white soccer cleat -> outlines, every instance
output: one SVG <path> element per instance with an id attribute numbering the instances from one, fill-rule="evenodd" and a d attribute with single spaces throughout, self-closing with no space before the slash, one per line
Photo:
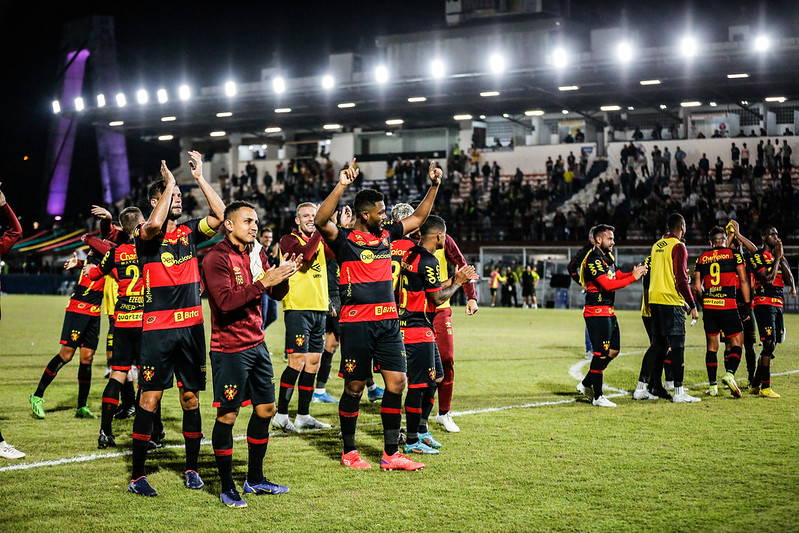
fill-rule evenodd
<path id="1" fill-rule="evenodd" d="M 585 359 L 587 360 L 591 360 L 593 357 L 593 352 L 589 351 L 586 351 L 585 354 Z"/>
<path id="2" fill-rule="evenodd" d="M 298 414 L 295 419 L 294 424 L 296 428 L 301 429 L 328 429 L 332 427 L 331 425 L 319 421 L 313 417 L 309 415 L 300 415 Z"/>
<path id="3" fill-rule="evenodd" d="M 442 425 L 447 432 L 455 433 L 460 432 L 460 428 L 455 423 L 452 418 L 451 414 L 449 412 L 443 415 L 436 415 L 435 420 L 438 424 Z"/>
<path id="4" fill-rule="evenodd" d="M 586 386 L 581 382 L 579 382 L 576 387 L 577 391 L 585 396 L 589 401 L 593 401 L 594 393 L 593 395 L 593 390 L 592 386 Z"/>
<path id="5" fill-rule="evenodd" d="M 672 392 L 674 391 L 674 382 L 672 381 L 665 381 L 664 387 L 667 391 Z"/>
<path id="6" fill-rule="evenodd" d="M 612 407 L 614 408 L 618 406 L 603 395 L 593 400 L 592 403 L 594 406 L 605 407 Z"/>
<path id="7" fill-rule="evenodd" d="M 675 394 L 673 397 L 673 403 L 694 403 L 701 402 L 700 398 L 692 396 L 685 392 L 680 393 L 682 394 Z"/>
<path id="8" fill-rule="evenodd" d="M 272 421 L 273 425 L 279 428 L 285 433 L 298 433 L 298 429 L 294 425 L 288 417 L 288 415 L 276 414 Z"/>
<path id="9" fill-rule="evenodd" d="M 4 440 L 0 442 L 0 457 L 8 459 L 19 459 L 25 457 L 25 453 L 18 450 L 13 446 L 9 444 Z"/>
<path id="10" fill-rule="evenodd" d="M 636 389 L 633 393 L 633 400 L 657 400 L 660 398 L 655 395 L 650 393 L 647 389 Z"/>

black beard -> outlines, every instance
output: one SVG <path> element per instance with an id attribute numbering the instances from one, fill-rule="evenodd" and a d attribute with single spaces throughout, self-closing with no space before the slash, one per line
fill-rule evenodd
<path id="1" fill-rule="evenodd" d="M 177 220 L 182 216 L 182 213 L 174 213 L 174 212 L 170 210 L 168 217 L 167 216 L 168 220 L 176 221 Z"/>

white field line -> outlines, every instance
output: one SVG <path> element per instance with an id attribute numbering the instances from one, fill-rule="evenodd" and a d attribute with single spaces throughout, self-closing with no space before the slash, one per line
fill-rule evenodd
<path id="1" fill-rule="evenodd" d="M 0 472 L 15 471 L 54 466 L 127 456 L 133 453 L 129 450 L 124 451 L 107 453 L 97 453 L 37 462 L 16 464 L 0 467 Z M 452 416 L 463 416 L 515 409 L 531 408 L 566 404 L 576 402 L 578 398 L 569 398 L 569 399 L 535 402 L 454 412 L 450 412 Z M 586 359 L 571 366 L 569 370 L 569 375 L 578 381 L 582 380 L 582 368 L 591 362 Z M 624 396 L 631 394 L 626 390 L 603 386 L 607 389 L 617 391 L 613 394 L 605 395 L 609 398 Z M 773 376 L 785 375 L 799 373 L 799 369 L 781 372 L 772 373 Z M 161 449 L 181 449 L 186 446 L 182 444 L 175 444 L 171 445 L 166 445 Z M 289 435 L 280 433 L 270 433 L 270 439 L 277 437 L 285 437 Z M 245 435 L 233 437 L 235 442 L 247 439 Z M 211 440 L 203 439 L 201 445 L 211 445 Z M 638 352 L 621 353 L 620 355 L 633 355 L 644 351 Z M 691 385 L 696 386 L 706 385 L 707 382 Z M 360 426 L 377 424 L 378 423 L 359 424 Z M 308 432 L 324 431 L 322 430 L 312 430 Z"/>

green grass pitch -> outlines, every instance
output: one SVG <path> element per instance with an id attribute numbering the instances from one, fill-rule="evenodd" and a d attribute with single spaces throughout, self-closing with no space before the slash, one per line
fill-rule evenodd
<path id="1" fill-rule="evenodd" d="M 115 422 L 117 449 L 96 450 L 99 421 L 74 419 L 77 362 L 67 364 L 45 394 L 46 420 L 33 419 L 27 401 L 49 359 L 57 352 L 65 297 L 5 295 L 0 335 L 0 426 L 6 439 L 28 455 L 17 462 L 0 459 L 0 531 L 240 531 L 261 529 L 279 531 L 430 530 L 455 531 L 799 531 L 799 315 L 786 315 L 787 341 L 778 347 L 772 387 L 784 396 L 776 401 L 747 395 L 735 401 L 725 390 L 716 398 L 705 398 L 704 340 L 700 324 L 688 330 L 685 381 L 704 401 L 691 405 L 633 401 L 629 395 L 617 397 L 618 409 L 598 409 L 577 398 L 573 374 L 585 372 L 581 311 L 482 308 L 475 317 L 464 317 L 462 308 L 455 308 L 456 374 L 453 408 L 462 432 L 449 435 L 433 422 L 430 429 L 444 445 L 440 456 L 423 458 L 427 467 L 421 472 L 383 472 L 378 468 L 382 439 L 378 405 L 362 402 L 358 438 L 361 454 L 374 465 L 371 471 L 353 471 L 340 466 L 337 405 L 312 404 L 312 413 L 335 429 L 292 436 L 272 435 L 265 463 L 266 477 L 292 488 L 288 495 L 248 497 L 249 509 L 229 510 L 218 501 L 219 484 L 210 444 L 201 448 L 200 472 L 207 484 L 203 491 L 189 491 L 182 486 L 183 458 L 180 411 L 174 388 L 165 394 L 164 409 L 167 448 L 149 455 L 148 476 L 161 495 L 151 500 L 127 494 L 130 455 L 131 420 Z M 634 388 L 646 338 L 638 312 L 619 312 L 623 353 L 605 372 L 605 384 L 630 391 Z M 103 347 L 95 359 L 90 407 L 99 414 L 105 359 Z M 278 377 L 282 371 L 283 325 L 279 321 L 266 332 Z M 238 439 L 234 447 L 234 474 L 240 490 L 246 473 L 246 441 Z M 210 387 L 201 397 L 204 432 L 210 436 L 214 412 Z M 243 437 L 250 410 L 243 409 L 233 435 Z M 327 387 L 334 396 L 341 395 L 342 380 L 332 377 Z M 53 467 L 38 464 L 59 459 L 69 460 Z M 744 364 L 738 378 L 746 384 Z M 30 463 L 32 468 L 10 469 Z"/>

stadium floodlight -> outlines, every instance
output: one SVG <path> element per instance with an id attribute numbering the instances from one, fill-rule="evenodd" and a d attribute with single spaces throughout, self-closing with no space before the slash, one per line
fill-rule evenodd
<path id="1" fill-rule="evenodd" d="M 686 108 L 693 107 L 697 107 L 701 106 L 701 102 L 697 101 L 684 101 L 686 102 L 681 102 L 680 106 Z"/>
<path id="2" fill-rule="evenodd" d="M 175 121 L 177 117 L 173 116 L 165 116 L 160 119 L 163 122 L 168 122 Z"/>
<path id="3" fill-rule="evenodd" d="M 633 56 L 633 52 L 632 47 L 628 42 L 621 42 L 617 47 L 617 56 L 620 62 L 624 63 L 628 63 L 632 60 Z"/>
<path id="4" fill-rule="evenodd" d="M 174 136 L 170 134 L 166 134 L 168 135 L 164 135 L 158 136 L 158 140 L 161 141 L 168 141 L 173 140 Z"/>
<path id="5" fill-rule="evenodd" d="M 600 110 L 604 112 L 620 111 L 621 107 L 617 105 L 608 105 L 604 106 L 600 106 Z"/>
<path id="6" fill-rule="evenodd" d="M 79 112 L 80 112 L 84 110 L 85 109 L 85 105 L 84 100 L 82 97 L 78 97 L 74 99 L 75 110 Z"/>
<path id="7" fill-rule="evenodd" d="M 394 126 L 395 125 L 401 125 L 405 122 L 404 121 L 403 119 L 390 119 L 385 121 L 386 125 Z"/>
<path id="8" fill-rule="evenodd" d="M 352 102 L 346 102 L 344 103 L 340 103 L 336 106 L 340 109 L 344 109 L 357 107 L 356 106 L 356 104 Z"/>
<path id="9" fill-rule="evenodd" d="M 149 96 L 146 90 L 144 89 L 139 89 L 136 93 L 136 98 L 138 103 L 141 105 L 147 104 L 149 100 Z"/>
<path id="10" fill-rule="evenodd" d="M 163 104 L 168 102 L 168 94 L 166 90 L 167 89 L 161 88 L 157 90 L 156 94 L 158 103 Z"/>
<path id="11" fill-rule="evenodd" d="M 634 106 L 629 106 L 628 105 L 627 110 L 631 111 L 635 110 Z"/>
<path id="12" fill-rule="evenodd" d="M 773 102 L 780 103 L 784 103 L 787 99 L 787 98 L 783 96 L 778 96 L 780 97 L 767 97 L 765 98 L 765 102 L 770 102 L 775 103 Z"/>
<path id="13" fill-rule="evenodd" d="M 182 85 L 178 87 L 178 95 L 180 100 L 182 101 L 186 101 L 190 99 L 191 95 L 191 90 L 189 86 L 185 84 Z"/>
<path id="14" fill-rule="evenodd" d="M 410 103 L 419 103 L 427 101 L 427 97 L 410 97 L 406 100 Z"/>
<path id="15" fill-rule="evenodd" d="M 730 79 L 744 79 L 749 77 L 749 73 L 734 73 L 732 74 L 727 74 L 727 78 Z"/>
<path id="16" fill-rule="evenodd" d="M 286 86 L 285 80 L 282 76 L 278 76 L 272 79 L 272 85 L 273 91 L 277 94 L 281 94 L 285 92 Z"/>
<path id="17" fill-rule="evenodd" d="M 444 77 L 446 73 L 446 69 L 443 61 L 439 59 L 433 59 L 430 64 L 431 73 L 432 77 L 436 79 L 440 79 Z"/>
<path id="18" fill-rule="evenodd" d="M 660 104 L 659 107 L 662 110 L 666 110 L 667 108 L 668 107 L 664 104 Z"/>
<path id="19" fill-rule="evenodd" d="M 237 86 L 235 82 L 231 81 L 227 81 L 224 85 L 224 91 L 226 96 L 231 97 L 235 96 L 237 93 Z"/>
<path id="20" fill-rule="evenodd" d="M 216 113 L 216 117 L 219 118 L 223 118 L 230 117 L 234 114 L 232 112 L 228 111 L 224 112 L 220 112 Z"/>
<path id="21" fill-rule="evenodd" d="M 468 114 L 457 114 L 459 115 L 454 115 L 454 120 L 459 120 L 457 121 L 464 120 L 470 120 L 472 119 L 472 115 Z"/>
<path id="22" fill-rule="evenodd" d="M 489 62 L 490 70 L 495 74 L 499 74 L 505 71 L 505 61 L 503 56 L 497 53 L 490 55 Z"/>
<path id="23" fill-rule="evenodd" d="M 529 117 L 538 116 L 543 116 L 545 111 L 541 110 L 529 110 L 524 112 L 525 116 L 531 116 Z"/>
<path id="24" fill-rule="evenodd" d="M 485 91 L 480 93 L 481 98 L 482 97 L 492 97 L 499 96 L 501 92 L 495 91 Z"/>
<path id="25" fill-rule="evenodd" d="M 718 104 L 714 101 L 710 101 L 712 102 L 709 102 L 709 106 L 712 107 L 717 107 Z"/>
<path id="26" fill-rule="evenodd" d="M 116 120 L 118 121 L 113 121 L 109 122 L 109 126 L 112 127 L 118 127 L 124 125 L 124 122 L 121 120 Z"/>
<path id="27" fill-rule="evenodd" d="M 643 86 L 661 85 L 661 80 L 657 79 L 651 79 L 649 80 L 642 80 L 638 83 Z"/>
<path id="28" fill-rule="evenodd" d="M 567 109 L 562 109 L 561 113 L 564 115 L 568 115 L 569 114 L 569 110 Z"/>
<path id="29" fill-rule="evenodd" d="M 749 105 L 749 101 L 745 100 L 742 100 L 740 103 L 745 106 Z"/>
<path id="30" fill-rule="evenodd" d="M 508 113 L 504 113 L 503 112 L 502 117 L 508 119 L 506 118 L 510 118 L 510 115 Z"/>
<path id="31" fill-rule="evenodd" d="M 564 68 L 568 63 L 569 59 L 568 54 L 564 48 L 558 47 L 553 50 L 552 55 L 552 65 L 559 69 Z"/>
<path id="32" fill-rule="evenodd" d="M 115 99 L 117 106 L 121 108 L 126 106 L 127 103 L 125 94 L 120 92 L 115 97 Z"/>
<path id="33" fill-rule="evenodd" d="M 61 110 L 60 102 L 58 100 L 54 100 L 52 103 L 52 107 L 54 115 L 55 114 L 59 114 Z"/>
<path id="34" fill-rule="evenodd" d="M 322 76 L 321 82 L 322 88 L 326 90 L 330 90 L 334 88 L 335 84 L 335 79 L 331 74 L 327 74 Z"/>
<path id="35" fill-rule="evenodd" d="M 268 127 L 266 128 L 265 128 L 264 132 L 268 134 L 279 133 L 282 131 L 280 127 Z"/>
<path id="36" fill-rule="evenodd" d="M 386 131 L 385 134 L 387 136 L 392 136 L 395 134 L 391 131 Z"/>
<path id="37" fill-rule="evenodd" d="M 759 52 L 763 52 L 767 51 L 770 47 L 770 39 L 764 35 L 760 35 L 755 38 L 754 43 L 754 47 L 755 51 Z"/>
<path id="38" fill-rule="evenodd" d="M 266 150 L 267 149 L 267 145 L 266 144 L 262 144 L 261 147 L 262 150 Z"/>
<path id="39" fill-rule="evenodd" d="M 374 72 L 375 80 L 378 84 L 384 84 L 388 82 L 389 77 L 389 73 L 387 67 L 383 65 L 380 65 L 375 68 Z"/>
<path id="40" fill-rule="evenodd" d="M 482 120 L 486 119 L 486 115 L 482 114 L 480 116 L 479 114 L 479 119 Z"/>
<path id="41" fill-rule="evenodd" d="M 104 94 L 98 94 L 96 99 L 97 101 L 97 108 L 101 108 L 105 107 L 106 103 L 106 99 Z"/>
<path id="42" fill-rule="evenodd" d="M 567 86 L 560 86 L 558 87 L 559 91 L 577 91 L 580 87 L 576 85 L 569 85 Z"/>
<path id="43" fill-rule="evenodd" d="M 342 124 L 337 124 L 333 123 L 335 124 L 327 124 L 323 125 L 323 129 L 326 130 L 337 130 L 342 128 Z"/>
<path id="44" fill-rule="evenodd" d="M 697 55 L 698 48 L 697 41 L 692 37 L 684 37 L 680 43 L 680 50 L 682 55 L 687 58 L 691 58 Z"/>
<path id="45" fill-rule="evenodd" d="M 214 131 L 209 134 L 212 137 L 222 137 L 226 135 L 226 132 L 224 131 Z"/>
<path id="46" fill-rule="evenodd" d="M 280 114 L 291 113 L 292 109 L 290 108 L 277 108 L 273 111 L 276 113 Z"/>

